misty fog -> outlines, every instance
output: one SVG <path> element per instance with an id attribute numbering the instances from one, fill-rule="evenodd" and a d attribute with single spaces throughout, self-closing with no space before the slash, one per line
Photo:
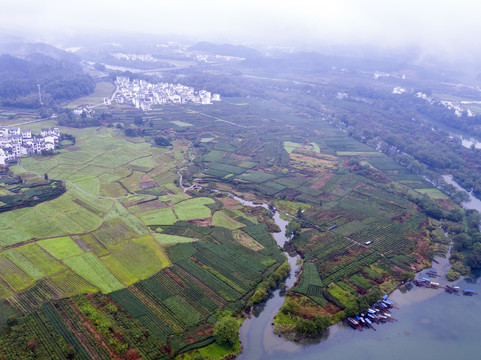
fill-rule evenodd
<path id="1" fill-rule="evenodd" d="M 449 1 L 389 1 L 371 0 L 361 1 L 347 0 L 311 1 L 307 0 L 287 1 L 229 1 L 213 0 L 199 1 L 185 0 L 176 2 L 146 0 L 128 1 L 99 1 L 87 0 L 80 2 L 53 0 L 1 0 L 0 26 L 3 42 L 16 36 L 24 36 L 30 41 L 42 41 L 60 44 L 67 38 L 81 34 L 100 38 L 111 34 L 138 33 L 159 35 L 168 34 L 185 36 L 191 39 L 294 47 L 298 49 L 313 49 L 364 48 L 401 51 L 407 49 L 415 49 L 421 54 L 441 56 L 449 60 L 474 60 L 481 52 L 476 40 L 481 31 L 481 23 L 478 18 L 481 5 L 475 0 Z"/>

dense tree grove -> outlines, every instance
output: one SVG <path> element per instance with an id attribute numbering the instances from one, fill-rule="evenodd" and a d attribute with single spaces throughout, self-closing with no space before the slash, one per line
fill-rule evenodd
<path id="1" fill-rule="evenodd" d="M 159 146 L 170 146 L 172 145 L 170 141 L 166 138 L 162 136 L 158 136 L 154 138 L 154 140 L 155 144 Z"/>
<path id="2" fill-rule="evenodd" d="M 68 61 L 59 61 L 47 56 L 41 55 L 32 56 L 27 60 L 21 59 L 8 55 L 2 55 L 0 58 L 0 102 L 2 105 L 23 107 L 30 108 L 39 108 L 43 105 L 50 106 L 60 101 L 70 100 L 91 93 L 95 87 L 95 83 L 91 77 L 83 73 L 79 65 Z M 37 96 L 40 86 L 41 99 Z"/>
<path id="3" fill-rule="evenodd" d="M 218 343 L 222 344 L 226 344 L 233 345 L 238 339 L 239 326 L 237 322 L 234 318 L 230 317 L 224 317 L 217 322 L 214 327 L 214 334 Z"/>

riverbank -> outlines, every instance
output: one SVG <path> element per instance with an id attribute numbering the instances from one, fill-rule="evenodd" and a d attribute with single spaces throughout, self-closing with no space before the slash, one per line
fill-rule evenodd
<path id="1" fill-rule="evenodd" d="M 301 343 L 289 341 L 274 334 L 271 320 L 275 315 L 277 307 L 281 307 L 284 299 L 279 291 L 275 292 L 270 300 L 274 306 L 268 306 L 270 303 L 258 308 L 253 320 L 247 320 L 241 329 L 240 335 L 243 346 L 243 352 L 238 359 L 262 359 L 268 360 L 301 359 L 312 360 L 322 358 L 333 360 L 344 360 L 351 357 L 357 360 L 382 360 L 388 355 L 390 359 L 399 360 L 409 358 L 419 358 L 421 353 L 424 359 L 478 358 L 479 352 L 478 325 L 481 321 L 481 296 L 457 296 L 440 289 L 436 289 L 401 286 L 390 295 L 389 299 L 400 308 L 395 310 L 396 322 L 388 323 L 378 327 L 378 331 L 355 331 L 342 322 L 330 327 L 320 336 Z M 415 277 L 427 277 L 428 271 L 437 271 L 439 282 L 462 288 L 469 288 L 481 294 L 481 281 L 477 279 L 461 279 L 454 282 L 447 282 L 444 277 L 450 267 L 448 251 L 447 257 L 435 257 L 431 267 L 418 272 Z M 481 204 L 474 196 L 464 207 L 481 210 Z"/>
<path id="2" fill-rule="evenodd" d="M 237 358 L 242 359 L 282 359 L 301 359 L 312 360 L 322 358 L 333 360 L 343 360 L 351 357 L 361 360 L 380 360 L 387 356 L 391 359 L 419 358 L 420 353 L 424 359 L 444 359 L 470 356 L 476 358 L 480 348 L 476 345 L 477 322 L 481 320 L 481 296 L 470 297 L 453 295 L 441 290 L 412 287 L 409 291 L 402 287 L 393 292 L 388 298 L 400 308 L 395 310 L 395 316 L 399 321 L 378 326 L 376 332 L 367 329 L 363 332 L 355 331 L 342 322 L 330 327 L 320 337 L 299 343 L 286 340 L 274 335 L 268 319 L 273 316 L 272 312 L 258 314 L 256 317 L 267 324 L 266 328 L 259 329 L 251 327 L 246 330 L 255 332 L 256 336 L 245 334 L 249 339 L 259 337 L 257 341 L 245 342 L 241 335 L 244 352 Z M 438 263 L 434 262 L 432 267 L 442 276 L 450 266 L 447 258 L 436 257 Z M 479 292 L 481 288 L 481 282 L 464 279 L 453 283 L 453 285 L 472 288 Z M 425 269 L 416 275 L 425 276 L 429 269 Z"/>

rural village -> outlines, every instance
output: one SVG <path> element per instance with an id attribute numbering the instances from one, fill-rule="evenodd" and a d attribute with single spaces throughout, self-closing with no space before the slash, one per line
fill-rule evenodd
<path id="1" fill-rule="evenodd" d="M 58 144 L 60 136 L 59 129 L 55 128 L 42 129 L 39 135 L 32 134 L 31 130 L 23 130 L 17 127 L 8 128 L 4 127 L 0 127 L 0 164 L 5 165 L 6 161 L 16 159 L 22 156 L 28 156 L 40 153 L 46 150 L 53 150 Z"/>
<path id="2" fill-rule="evenodd" d="M 112 100 L 118 104 L 132 104 L 137 108 L 146 111 L 151 110 L 151 105 L 166 104 L 182 104 L 186 103 L 207 104 L 212 104 L 213 101 L 220 101 L 220 95 L 205 90 L 195 91 L 193 87 L 189 87 L 181 84 L 162 83 L 154 84 L 148 82 L 144 80 L 131 80 L 127 77 L 117 77 L 115 82 L 117 89 L 111 100 L 105 98 L 104 103 L 109 106 Z"/>

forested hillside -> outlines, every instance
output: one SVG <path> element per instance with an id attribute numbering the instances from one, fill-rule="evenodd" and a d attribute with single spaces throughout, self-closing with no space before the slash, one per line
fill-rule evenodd
<path id="1" fill-rule="evenodd" d="M 25 59 L 21 59 L 10 55 L 0 55 L 0 104 L 7 106 L 14 106 L 30 108 L 40 108 L 42 104 L 51 105 L 61 101 L 70 100 L 90 93 L 94 90 L 95 84 L 93 80 L 90 76 L 83 74 L 80 65 L 70 62 L 57 60 L 48 56 L 37 53 L 29 56 Z M 41 100 L 39 99 L 38 88 L 40 84 L 41 96 Z"/>

